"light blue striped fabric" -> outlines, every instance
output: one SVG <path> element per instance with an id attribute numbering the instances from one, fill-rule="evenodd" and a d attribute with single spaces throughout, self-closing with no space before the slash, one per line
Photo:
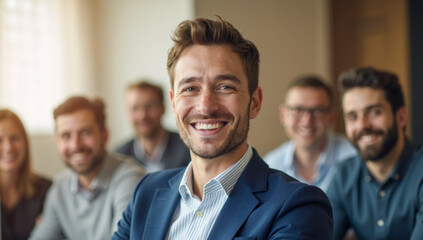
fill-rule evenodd
<path id="1" fill-rule="evenodd" d="M 188 166 L 181 181 L 179 188 L 179 191 L 181 198 L 179 205 L 175 212 L 167 237 L 168 240 L 177 239 L 194 240 L 207 239 L 210 232 L 222 208 L 240 176 L 244 170 L 251 158 L 253 153 L 251 146 L 248 146 L 247 150 L 243 157 L 223 172 L 205 184 L 204 188 L 202 202 L 198 197 L 193 194 L 192 185 L 192 167 L 191 162 Z"/>

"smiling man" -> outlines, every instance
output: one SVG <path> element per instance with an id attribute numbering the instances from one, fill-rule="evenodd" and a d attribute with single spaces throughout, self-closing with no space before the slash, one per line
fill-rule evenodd
<path id="1" fill-rule="evenodd" d="M 342 239 L 348 228 L 352 227 L 356 233 L 359 239 L 387 240 L 392 239 L 423 239 L 423 149 L 414 146 L 406 139 L 405 132 L 407 117 L 403 94 L 396 75 L 371 68 L 361 68 L 344 72 L 340 77 L 340 91 L 342 95 L 342 105 L 347 135 L 359 152 L 360 157 L 355 157 L 341 163 L 328 190 L 328 195 L 332 203 L 334 215 L 334 239 Z"/>
<path id="2" fill-rule="evenodd" d="M 135 137 L 122 145 L 116 150 L 117 153 L 124 154 L 133 157 L 139 163 L 149 172 L 186 166 L 190 160 L 189 150 L 184 144 L 177 133 L 174 133 L 164 129 L 161 123 L 161 119 L 165 111 L 163 92 L 162 88 L 152 84 L 145 80 L 129 85 L 126 92 L 126 100 L 128 116 L 135 132 Z"/>
<path id="3" fill-rule="evenodd" d="M 71 97 L 53 111 L 56 124 L 56 140 L 60 155 L 69 169 L 58 176 L 49 190 L 42 215 L 42 221 L 36 226 L 30 238 L 43 240 L 50 239 L 91 239 L 95 240 L 108 239 L 116 228 L 117 223 L 121 216 L 132 195 L 133 189 L 144 174 L 144 170 L 131 159 L 121 159 L 108 153 L 105 149 L 108 137 L 108 132 L 105 126 L 105 118 L 103 101 L 97 100 L 91 101 L 82 97 Z"/>
<path id="4" fill-rule="evenodd" d="M 274 149 L 264 156 L 265 161 L 273 168 L 280 170 L 303 182 L 315 185 L 326 191 L 329 184 L 336 170 L 336 164 L 346 159 L 356 155 L 356 151 L 349 141 L 343 136 L 331 132 L 330 128 L 334 120 L 333 99 L 332 89 L 319 78 L 315 76 L 307 75 L 298 78 L 291 82 L 287 90 L 285 98 L 285 103 L 279 109 L 281 123 L 284 127 L 287 134 L 291 140 Z"/>
<path id="5" fill-rule="evenodd" d="M 254 119 L 259 113 L 262 102 L 262 91 L 258 84 L 259 53 L 254 44 L 246 39 L 229 23 L 219 18 L 215 20 L 198 18 L 192 21 L 184 21 L 177 28 L 173 37 L 175 43 L 168 56 L 168 71 L 171 83 L 170 97 L 181 137 L 190 150 L 191 162 L 186 168 L 164 171 L 147 175 L 137 186 L 133 198 L 125 212 L 112 239 L 231 239 L 235 238 L 268 239 L 332 239 L 332 216 L 330 204 L 322 191 L 316 187 L 303 184 L 283 173 L 269 168 L 247 141 L 250 119 Z"/>

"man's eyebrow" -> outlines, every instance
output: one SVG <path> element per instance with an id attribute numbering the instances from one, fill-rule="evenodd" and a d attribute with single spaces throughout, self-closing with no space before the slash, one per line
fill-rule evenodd
<path id="1" fill-rule="evenodd" d="M 229 74 L 223 74 L 216 76 L 216 78 L 214 79 L 219 80 L 231 80 L 237 83 L 241 83 L 240 79 L 233 75 Z"/>
<path id="2" fill-rule="evenodd" d="M 363 110 L 366 111 L 376 108 L 383 108 L 384 106 L 382 104 L 378 103 L 377 104 L 373 104 L 365 107 Z M 353 110 L 348 112 L 347 112 L 343 115 L 345 116 L 352 113 L 357 111 L 358 110 Z"/>
<path id="3" fill-rule="evenodd" d="M 178 86 L 189 83 L 193 82 L 199 79 L 198 77 L 188 77 L 186 78 L 182 78 L 182 79 L 178 81 L 178 85 L 176 86 Z"/>
<path id="4" fill-rule="evenodd" d="M 373 104 L 371 105 L 366 107 L 365 110 L 369 110 L 375 108 L 381 108 L 385 107 L 381 104 Z"/>

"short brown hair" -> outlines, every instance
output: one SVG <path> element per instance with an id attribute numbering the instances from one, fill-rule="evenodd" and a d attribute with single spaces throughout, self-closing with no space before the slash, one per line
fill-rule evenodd
<path id="1" fill-rule="evenodd" d="M 141 80 L 128 86 L 127 91 L 134 90 L 150 90 L 154 92 L 158 97 L 161 103 L 165 102 L 164 101 L 164 97 L 163 90 L 161 87 L 150 83 L 149 80 L 143 79 L 141 79 Z"/>
<path id="2" fill-rule="evenodd" d="M 330 107 L 334 106 L 333 105 L 333 92 L 330 86 L 325 83 L 324 82 L 320 77 L 313 75 L 305 75 L 299 77 L 295 79 L 288 85 L 287 92 L 291 89 L 295 87 L 309 87 L 319 89 L 323 89 L 326 93 L 328 97 Z"/>
<path id="3" fill-rule="evenodd" d="M 259 53 L 257 48 L 251 41 L 244 39 L 239 31 L 228 22 L 217 16 L 217 20 L 213 20 L 204 18 L 197 18 L 193 20 L 186 20 L 179 24 L 172 37 L 174 44 L 168 55 L 167 67 L 172 89 L 174 88 L 174 68 L 183 51 L 188 47 L 197 44 L 203 45 L 222 44 L 230 46 L 235 53 L 239 56 L 243 64 L 244 71 L 248 79 L 248 84 L 250 96 L 251 96 L 258 86 L 259 64 Z"/>
<path id="4" fill-rule="evenodd" d="M 0 109 L 0 122 L 6 120 L 10 120 L 17 125 L 18 129 L 21 131 L 25 144 L 24 162 L 19 170 L 19 176 L 17 185 L 18 191 L 21 195 L 28 199 L 32 197 L 35 193 L 36 189 L 36 185 L 38 178 L 32 171 L 31 164 L 30 149 L 28 136 L 23 124 L 19 117 L 15 113 L 8 109 Z"/>
<path id="5" fill-rule="evenodd" d="M 88 100 L 87 98 L 79 96 L 75 96 L 69 98 L 63 103 L 58 106 L 58 107 L 54 109 L 53 115 L 55 120 L 61 115 L 75 112 L 79 110 L 86 109 L 90 110 L 94 115 L 97 123 L 101 130 L 105 130 L 105 119 L 104 104 L 102 100 L 98 98 L 92 100 Z"/>

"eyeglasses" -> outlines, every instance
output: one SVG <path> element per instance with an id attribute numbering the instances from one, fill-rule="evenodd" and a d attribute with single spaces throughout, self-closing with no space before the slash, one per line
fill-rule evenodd
<path id="1" fill-rule="evenodd" d="M 317 107 L 309 108 L 298 106 L 285 106 L 285 107 L 290 113 L 292 117 L 297 118 L 301 118 L 306 112 L 310 114 L 310 116 L 316 119 L 321 119 L 325 117 L 328 113 L 329 112 L 329 108 L 321 107 Z"/>

